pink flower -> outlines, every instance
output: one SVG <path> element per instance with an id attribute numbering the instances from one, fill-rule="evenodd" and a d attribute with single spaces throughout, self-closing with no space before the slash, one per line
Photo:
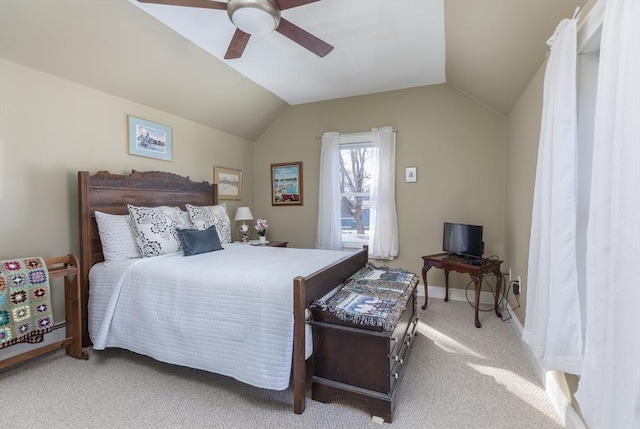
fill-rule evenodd
<path id="1" fill-rule="evenodd" d="M 266 234 L 266 229 L 268 228 L 268 224 L 266 219 L 258 218 L 256 222 L 255 228 L 258 234 L 258 235 L 263 236 Z"/>

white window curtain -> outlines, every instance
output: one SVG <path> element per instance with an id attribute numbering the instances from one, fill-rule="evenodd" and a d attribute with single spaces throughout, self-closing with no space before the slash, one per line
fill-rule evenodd
<path id="1" fill-rule="evenodd" d="M 395 193 L 395 131 L 392 126 L 372 129 L 372 174 L 370 198 L 371 210 L 371 216 L 370 220 L 371 228 L 369 244 L 369 255 L 373 258 L 391 259 L 398 256 L 398 232 Z"/>
<path id="2" fill-rule="evenodd" d="M 640 276 L 640 24 L 640 1 L 607 1 L 605 8 L 600 50 L 600 62 L 596 103 L 591 200 L 587 233 L 587 318 L 584 363 L 576 397 L 588 426 L 592 429 L 619 428 L 640 428 L 640 287 L 638 283 Z"/>
<path id="3" fill-rule="evenodd" d="M 580 374 L 582 354 L 582 327 L 577 277 L 576 238 L 577 111 L 576 102 L 576 62 L 577 58 L 576 19 L 565 19 L 558 26 L 554 34 L 547 43 L 552 48 L 545 73 L 542 121 L 535 184 L 529 257 L 527 300 L 527 311 L 523 339 L 530 347 L 534 355 L 541 360 L 546 369 L 553 369 L 576 374 Z"/>
<path id="4" fill-rule="evenodd" d="M 340 134 L 337 132 L 328 132 L 323 134 L 322 138 L 320 168 L 319 197 L 319 206 L 316 247 L 320 249 L 337 250 L 341 249 L 340 189 L 339 175 L 340 167 L 340 155 L 339 148 Z"/>

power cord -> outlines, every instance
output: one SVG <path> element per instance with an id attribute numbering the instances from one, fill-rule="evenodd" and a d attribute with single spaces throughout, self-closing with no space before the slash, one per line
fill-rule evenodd
<path id="1" fill-rule="evenodd" d="M 475 305 L 471 302 L 468 296 L 468 293 L 470 285 L 474 283 L 472 279 L 471 281 L 469 281 L 466 287 L 465 294 L 467 301 L 471 306 L 471 307 L 475 309 Z M 483 312 L 487 312 L 495 310 L 493 309 L 495 308 L 483 309 L 479 308 L 478 311 Z M 495 294 L 491 286 L 487 281 L 487 286 L 488 285 L 492 292 L 492 294 L 495 298 Z M 486 282 L 484 278 L 487 276 L 483 276 L 483 282 L 484 280 Z"/>
<path id="2" fill-rule="evenodd" d="M 511 319 L 511 312 L 519 308 L 520 308 L 519 295 L 520 292 L 519 287 L 520 286 L 517 280 L 512 280 L 507 283 L 507 286 L 505 292 L 502 296 L 499 304 L 502 316 L 502 321 L 505 322 Z M 517 303 L 517 307 L 512 307 L 510 312 L 507 307 L 508 301 L 508 297 L 511 290 L 515 299 Z M 502 273 L 504 282 L 506 274 Z M 509 316 L 505 318 L 503 315 L 508 314 Z"/>
<path id="3" fill-rule="evenodd" d="M 517 303 L 516 307 L 511 308 L 511 311 L 518 309 L 520 307 L 519 296 L 519 290 L 515 293 L 514 283 L 515 284 L 519 285 L 516 280 L 512 280 L 508 283 L 506 282 L 505 273 L 501 273 L 502 277 L 503 283 L 507 285 L 505 291 L 500 298 L 498 304 L 497 303 L 502 315 L 501 321 L 506 322 L 511 319 L 511 312 L 507 309 L 506 304 L 508 304 L 508 298 L 509 294 L 513 289 L 513 295 Z M 487 277 L 496 277 L 492 274 L 483 275 L 482 281 L 486 283 L 495 299 L 495 292 L 491 285 L 487 280 Z M 465 295 L 468 303 L 475 309 L 475 305 L 470 300 L 468 296 L 469 286 L 474 283 L 472 279 L 466 286 Z M 492 308 L 486 309 L 478 309 L 478 311 L 485 312 L 494 311 L 495 307 L 493 305 Z M 504 314 L 508 314 L 508 317 L 505 318 Z"/>

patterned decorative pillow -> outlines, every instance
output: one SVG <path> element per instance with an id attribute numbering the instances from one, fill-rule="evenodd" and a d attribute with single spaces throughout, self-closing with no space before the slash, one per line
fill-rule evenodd
<path id="1" fill-rule="evenodd" d="M 129 215 L 114 215 L 96 211 L 95 216 L 101 241 L 103 254 L 105 259 L 105 264 L 112 262 L 141 257 L 134 234 L 136 234 Z"/>
<path id="2" fill-rule="evenodd" d="M 204 230 L 213 225 L 215 225 L 221 244 L 227 244 L 232 242 L 231 237 L 231 223 L 227 211 L 225 202 L 221 204 L 213 206 L 195 206 L 187 204 L 186 207 L 193 225 L 195 229 Z"/>
<path id="3" fill-rule="evenodd" d="M 136 242 L 142 256 L 147 257 L 157 256 L 177 252 L 181 249 L 181 243 L 176 228 L 181 228 L 184 226 L 179 207 L 171 207 L 163 206 L 151 208 L 128 205 L 128 209 L 136 231 L 135 236 Z"/>

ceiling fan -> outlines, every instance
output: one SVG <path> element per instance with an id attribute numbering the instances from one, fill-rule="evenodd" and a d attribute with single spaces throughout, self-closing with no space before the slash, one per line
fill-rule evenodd
<path id="1" fill-rule="evenodd" d="M 302 46 L 320 57 L 324 57 L 333 50 L 332 46 L 315 36 L 281 17 L 281 11 L 315 2 L 320 0 L 229 0 L 228 3 L 211 0 L 136 0 L 141 3 L 148 3 L 179 6 L 215 9 L 226 10 L 231 21 L 237 27 L 224 58 L 229 59 L 235 59 L 241 57 L 252 34 L 266 34 L 274 30 Z"/>

